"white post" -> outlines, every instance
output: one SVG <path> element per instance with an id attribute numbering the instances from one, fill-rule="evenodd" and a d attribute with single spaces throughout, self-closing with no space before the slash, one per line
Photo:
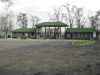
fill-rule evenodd
<path id="1" fill-rule="evenodd" d="M 49 28 L 49 40 L 50 38 L 50 26 Z"/>

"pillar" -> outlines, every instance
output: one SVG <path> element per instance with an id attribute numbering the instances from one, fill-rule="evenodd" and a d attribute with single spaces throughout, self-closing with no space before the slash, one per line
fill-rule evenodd
<path id="1" fill-rule="evenodd" d="M 66 25 L 65 27 L 65 33 L 66 31 Z M 65 38 L 65 34 L 64 32 L 64 36 Z M 73 33 L 72 35 L 74 36 Z"/>
<path id="2" fill-rule="evenodd" d="M 60 28 L 60 39 L 61 37 L 61 26 Z"/>
<path id="3" fill-rule="evenodd" d="M 49 40 L 50 38 L 50 26 L 49 28 Z"/>
<path id="4" fill-rule="evenodd" d="M 45 28 L 45 40 L 46 38 L 46 26 Z"/>
<path id="5" fill-rule="evenodd" d="M 35 31 L 33 37 L 36 37 L 36 34 Z"/>
<path id="6" fill-rule="evenodd" d="M 82 32 L 81 34 L 81 40 L 82 38 Z"/>
<path id="7" fill-rule="evenodd" d="M 90 41 L 91 39 L 91 32 L 90 34 Z"/>
<path id="8" fill-rule="evenodd" d="M 31 37 L 31 31 L 30 33 L 30 39 Z"/>
<path id="9" fill-rule="evenodd" d="M 55 40 L 56 38 L 56 26 L 55 28 Z"/>
<path id="10" fill-rule="evenodd" d="M 58 26 L 59 32 L 59 39 L 60 37 L 60 30 Z"/>

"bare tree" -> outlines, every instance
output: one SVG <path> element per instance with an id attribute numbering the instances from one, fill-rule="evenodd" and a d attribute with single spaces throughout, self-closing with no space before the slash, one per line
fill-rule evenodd
<path id="1" fill-rule="evenodd" d="M 14 27 L 13 21 L 11 19 L 9 22 L 9 26 L 8 27 L 9 31 L 12 31 Z"/>
<path id="2" fill-rule="evenodd" d="M 7 30 L 8 26 L 8 19 L 10 18 L 8 18 L 10 10 L 10 8 L 13 4 L 14 3 L 9 0 L 1 0 L 1 2 L 3 2 L 5 6 L 4 8 L 6 12 L 5 18 L 6 16 L 4 26 L 4 30 L 6 33 L 6 38 L 7 36 L 7 32 L 8 28 Z"/>
<path id="3" fill-rule="evenodd" d="M 100 10 L 98 10 L 94 16 L 90 16 L 88 17 L 91 24 L 91 26 L 92 28 L 97 29 L 100 27 Z"/>
<path id="4" fill-rule="evenodd" d="M 4 31 L 4 26 L 6 22 L 5 18 L 6 20 L 6 17 L 2 16 L 0 18 L 0 30 L 3 31 Z"/>
<path id="5" fill-rule="evenodd" d="M 90 22 L 91 28 L 95 29 L 96 28 L 95 21 L 95 16 L 89 16 L 88 18 Z"/>
<path id="6" fill-rule="evenodd" d="M 95 24 L 97 29 L 97 31 L 100 26 L 100 9 L 96 12 L 95 19 Z"/>
<path id="7" fill-rule="evenodd" d="M 32 16 L 31 14 L 31 19 L 30 19 L 32 23 L 32 28 L 35 28 L 35 25 L 41 20 L 36 16 Z"/>
<path id="8" fill-rule="evenodd" d="M 86 20 L 86 18 L 84 16 L 81 21 L 81 26 L 79 27 L 84 28 L 85 28 Z"/>
<path id="9" fill-rule="evenodd" d="M 27 14 L 23 13 L 19 13 L 19 15 L 17 17 L 17 22 L 20 28 L 27 28 L 27 24 L 28 20 L 27 19 Z"/>
<path id="10" fill-rule="evenodd" d="M 52 12 L 48 12 L 48 16 L 50 17 L 50 21 L 56 22 L 59 21 L 63 21 L 64 16 L 63 18 L 64 15 L 62 11 L 63 11 L 62 6 L 56 8 L 55 6 L 51 7 L 53 10 L 53 15 Z"/>
<path id="11" fill-rule="evenodd" d="M 80 27 L 84 25 L 83 24 L 87 23 L 82 19 L 84 19 L 83 12 L 84 12 L 83 8 L 81 8 L 75 7 L 74 13 L 75 17 L 75 21 L 77 26 L 77 28 L 82 28 Z M 83 22 L 82 23 L 82 21 L 83 21 Z"/>
<path id="12" fill-rule="evenodd" d="M 74 12 L 75 6 L 71 6 L 70 4 L 65 4 L 67 5 L 62 5 L 66 10 L 66 12 L 64 17 L 67 18 L 64 20 L 68 21 L 68 23 L 70 26 L 71 29 L 74 25 L 73 26 L 74 20 Z"/>

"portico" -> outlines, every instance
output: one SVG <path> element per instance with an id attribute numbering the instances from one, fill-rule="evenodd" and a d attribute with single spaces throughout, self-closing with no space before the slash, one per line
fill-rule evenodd
<path id="1" fill-rule="evenodd" d="M 42 38 L 40 36 L 42 31 L 42 27 L 46 28 L 45 29 L 45 39 L 50 38 L 48 39 L 53 39 L 60 38 L 61 34 L 61 27 L 65 27 L 66 30 L 66 26 L 67 27 L 69 26 L 61 22 L 42 22 L 44 23 L 37 24 L 36 26 L 36 30 L 37 38 L 36 36 L 37 39 Z M 53 29 L 50 28 L 53 27 Z M 47 28 L 48 26 L 48 30 Z"/>

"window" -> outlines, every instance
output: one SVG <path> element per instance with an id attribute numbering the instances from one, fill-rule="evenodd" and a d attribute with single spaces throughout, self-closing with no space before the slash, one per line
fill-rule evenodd
<path id="1" fill-rule="evenodd" d="M 66 35 L 69 36 L 69 34 Z"/>
<path id="2" fill-rule="evenodd" d="M 34 34 L 35 33 L 31 33 L 32 37 Z"/>
<path id="3" fill-rule="evenodd" d="M 25 33 L 22 33 L 23 37 Z"/>

